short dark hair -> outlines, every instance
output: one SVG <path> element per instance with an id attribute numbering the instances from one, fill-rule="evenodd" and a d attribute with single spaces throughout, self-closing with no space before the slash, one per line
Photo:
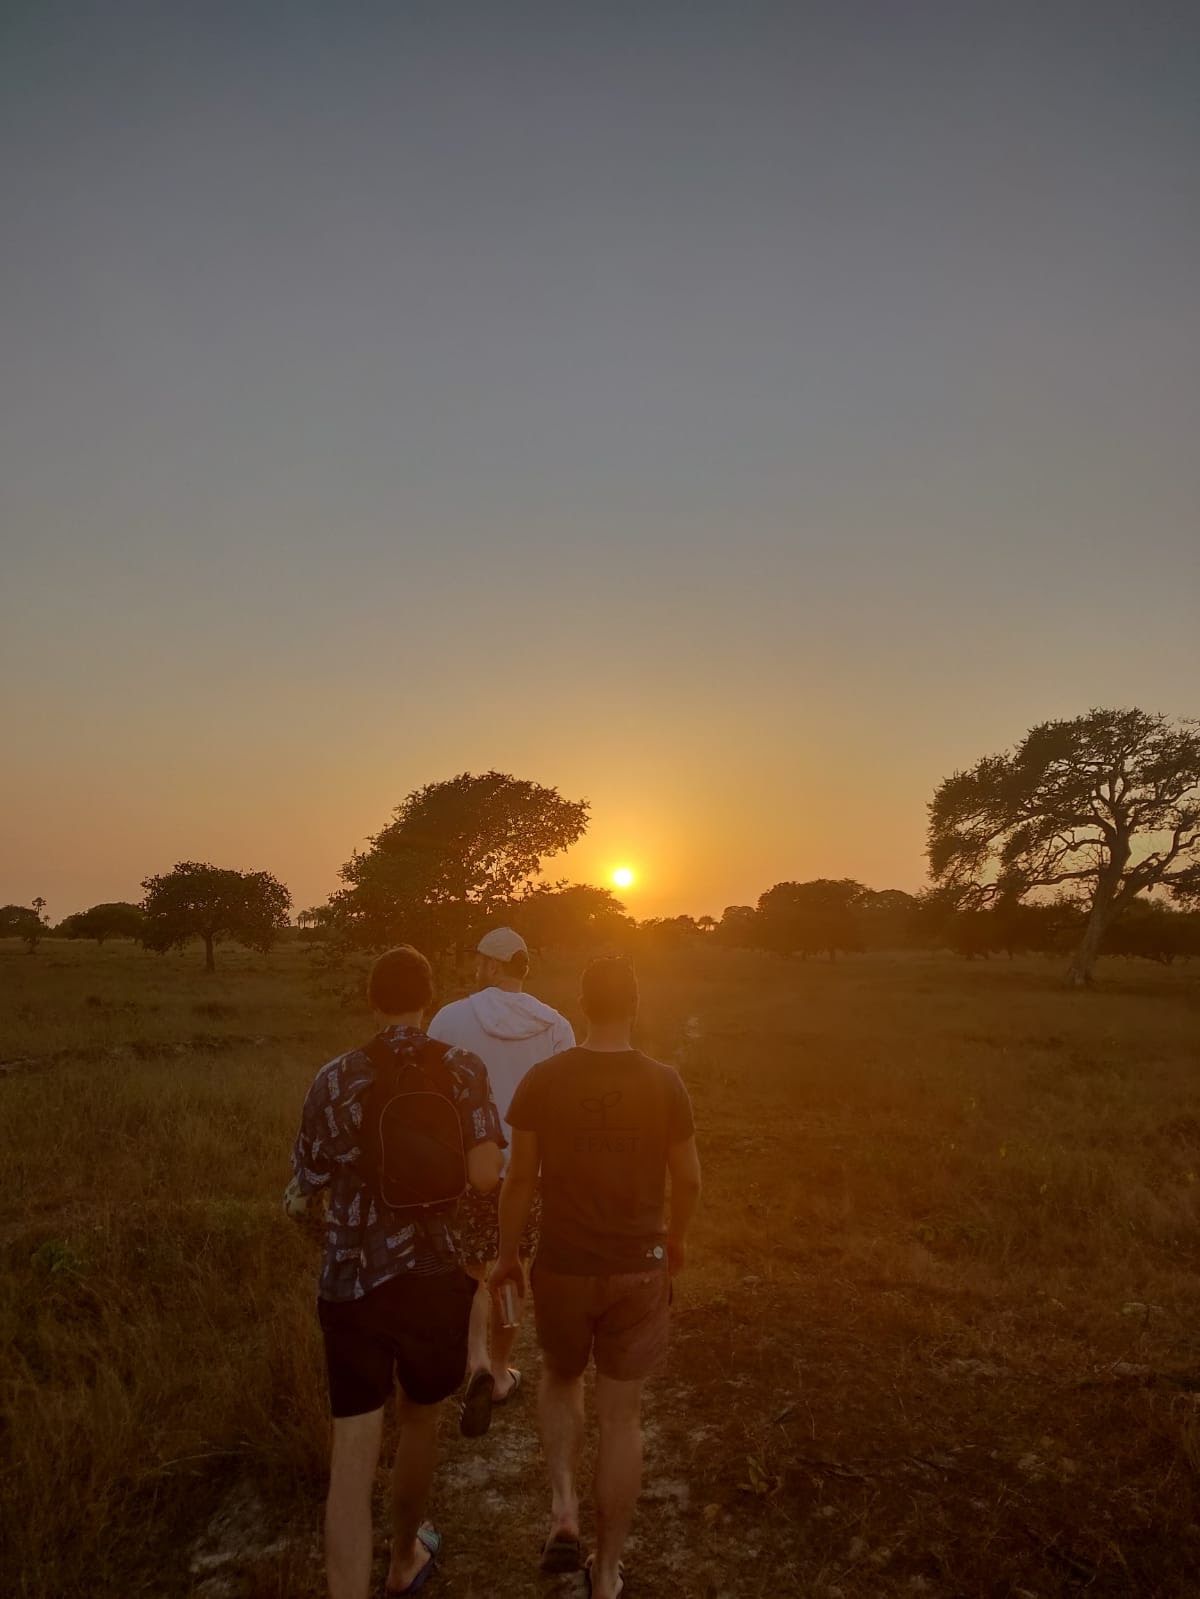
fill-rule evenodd
<path id="1" fill-rule="evenodd" d="M 392 949 L 378 957 L 370 972 L 367 988 L 367 998 L 371 1007 L 385 1015 L 403 1015 L 414 1011 L 427 1009 L 432 1003 L 434 992 L 432 968 L 427 958 L 413 946 L 405 944 Z"/>
<path id="2" fill-rule="evenodd" d="M 518 950 L 506 961 L 477 949 L 476 953 L 479 959 L 490 962 L 497 967 L 507 976 L 521 981 L 527 976 L 530 969 L 529 954 L 524 950 Z"/>
<path id="3" fill-rule="evenodd" d="M 589 1021 L 601 1023 L 633 1018 L 637 1013 L 639 997 L 637 977 L 631 962 L 623 957 L 603 957 L 593 960 L 584 970 L 581 981 L 581 1001 L 583 1010 Z"/>

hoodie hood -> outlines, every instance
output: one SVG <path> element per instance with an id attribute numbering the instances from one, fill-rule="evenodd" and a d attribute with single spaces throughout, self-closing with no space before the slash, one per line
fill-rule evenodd
<path id="1" fill-rule="evenodd" d="M 510 992 L 494 987 L 489 987 L 472 996 L 468 1003 L 479 1025 L 488 1036 L 503 1040 L 522 1040 L 532 1038 L 549 1030 L 560 1018 L 556 1011 L 533 996 L 522 992 Z"/>

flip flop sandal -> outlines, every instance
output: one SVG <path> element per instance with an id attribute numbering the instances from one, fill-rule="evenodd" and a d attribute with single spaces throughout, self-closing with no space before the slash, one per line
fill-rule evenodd
<path id="1" fill-rule="evenodd" d="M 581 1547 L 579 1538 L 562 1533 L 557 1533 L 548 1539 L 543 1548 L 538 1568 L 545 1574 L 556 1574 L 577 1571 L 580 1566 Z"/>
<path id="2" fill-rule="evenodd" d="M 617 1591 L 618 1599 L 625 1599 L 629 1592 L 629 1583 L 623 1562 L 618 1562 L 618 1571 L 620 1586 Z M 596 1556 L 590 1555 L 583 1567 L 588 1597 L 592 1596 L 592 1568 Z"/>
<path id="3" fill-rule="evenodd" d="M 383 1591 L 384 1599 L 401 1599 L 405 1596 L 415 1594 L 421 1590 L 433 1574 L 443 1543 L 443 1536 L 436 1531 L 430 1523 L 424 1523 L 418 1528 L 417 1538 L 429 1552 L 430 1558 L 406 1587 L 398 1589 L 385 1585 Z"/>
<path id="4" fill-rule="evenodd" d="M 473 1373 L 460 1406 L 459 1421 L 460 1433 L 466 1437 L 473 1438 L 483 1436 L 490 1426 L 494 1380 L 491 1372 L 486 1370 Z"/>
<path id="5" fill-rule="evenodd" d="M 523 1379 L 520 1369 L 508 1368 L 513 1381 L 508 1393 L 498 1398 L 493 1396 L 492 1401 L 493 1407 L 506 1405 L 516 1398 L 521 1389 Z"/>

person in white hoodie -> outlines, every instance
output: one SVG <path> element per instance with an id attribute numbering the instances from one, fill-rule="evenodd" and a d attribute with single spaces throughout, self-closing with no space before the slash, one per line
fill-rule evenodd
<path id="1" fill-rule="evenodd" d="M 477 993 L 442 1007 L 429 1025 L 428 1036 L 455 1047 L 473 1051 L 486 1065 L 496 1106 L 503 1121 L 519 1083 L 534 1065 L 576 1046 L 570 1021 L 522 989 L 529 970 L 528 947 L 519 933 L 505 926 L 487 932 L 476 947 Z M 472 1312 L 468 1357 L 469 1383 L 462 1416 L 478 1419 L 490 1415 L 482 1394 L 490 1388 L 492 1404 L 506 1403 L 520 1387 L 521 1373 L 509 1365 L 517 1329 L 504 1327 L 498 1303 L 486 1285 L 488 1273 L 499 1253 L 498 1189 L 483 1197 L 468 1193 L 460 1207 L 459 1232 L 466 1270 L 480 1282 Z M 523 1237 L 523 1253 L 531 1255 L 536 1247 L 536 1216 Z"/>

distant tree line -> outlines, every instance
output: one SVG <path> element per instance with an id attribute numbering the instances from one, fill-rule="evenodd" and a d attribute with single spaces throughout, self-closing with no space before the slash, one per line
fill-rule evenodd
<path id="1" fill-rule="evenodd" d="M 850 880 L 817 880 L 807 883 L 781 883 L 761 896 L 756 906 L 729 906 L 716 927 L 716 942 L 728 947 L 754 949 L 802 959 L 821 954 L 829 959 L 875 950 L 948 950 L 968 960 L 1034 953 L 1058 958 L 1076 948 L 1087 922 L 1086 906 L 1061 898 L 1037 904 L 1006 898 L 984 908 L 959 908 L 955 896 L 936 889 L 916 896 L 897 890 L 874 891 Z M 1143 898 L 1131 903 L 1120 920 L 1110 927 L 1102 949 L 1107 954 L 1144 958 L 1166 964 L 1200 954 L 1200 915 Z"/>
<path id="2" fill-rule="evenodd" d="M 146 928 L 146 913 L 140 905 L 127 902 L 110 902 L 95 905 L 85 911 L 68 916 L 54 928 L 54 936 L 72 939 L 91 939 L 101 946 L 109 939 L 139 939 Z"/>
<path id="3" fill-rule="evenodd" d="M 556 789 L 496 771 L 463 774 L 419 788 L 402 800 L 387 825 L 341 867 L 342 886 L 326 904 L 299 912 L 299 936 L 319 943 L 333 960 L 408 940 L 445 963 L 462 961 L 483 929 L 504 921 L 518 928 L 534 949 L 742 947 L 791 958 L 837 957 L 888 948 L 950 948 L 968 959 L 1021 953 L 1070 954 L 1068 979 L 1085 984 L 1101 951 L 1168 962 L 1199 953 L 1196 906 L 1200 906 L 1200 724 L 1132 710 L 1102 710 L 1033 727 L 1015 750 L 983 759 L 939 784 L 929 808 L 930 889 L 919 895 L 872 889 L 851 878 L 780 882 L 751 905 L 728 906 L 721 918 L 680 916 L 635 921 L 607 888 L 542 880 L 543 864 L 581 839 L 588 823 L 589 802 L 563 798 Z M 273 875 L 181 861 L 171 872 L 144 880 L 141 904 L 111 902 L 67 918 L 54 933 L 73 938 L 138 938 L 148 948 L 165 951 L 199 939 L 211 971 L 217 944 L 228 939 L 264 951 L 289 927 L 290 893 Z M 42 900 L 0 908 L 0 936 L 20 936 L 33 951 L 48 929 Z"/>
<path id="4" fill-rule="evenodd" d="M 32 954 L 49 929 L 43 914 L 45 901 L 40 898 L 29 905 L 8 904 L 0 907 L 0 938 L 18 937 L 23 940 Z"/>
<path id="5" fill-rule="evenodd" d="M 289 926 L 290 892 L 266 871 L 244 872 L 193 862 L 180 862 L 168 873 L 146 879 L 142 885 L 146 895 L 140 903 L 106 902 L 69 916 L 51 930 L 43 915 L 45 900 L 38 899 L 31 907 L 12 905 L 0 907 L 0 937 L 20 936 L 33 953 L 43 936 L 70 939 L 91 939 L 101 946 L 109 939 L 137 939 L 145 948 L 163 953 L 198 940 L 204 947 L 206 971 L 215 970 L 215 945 L 226 940 L 265 952 Z"/>

